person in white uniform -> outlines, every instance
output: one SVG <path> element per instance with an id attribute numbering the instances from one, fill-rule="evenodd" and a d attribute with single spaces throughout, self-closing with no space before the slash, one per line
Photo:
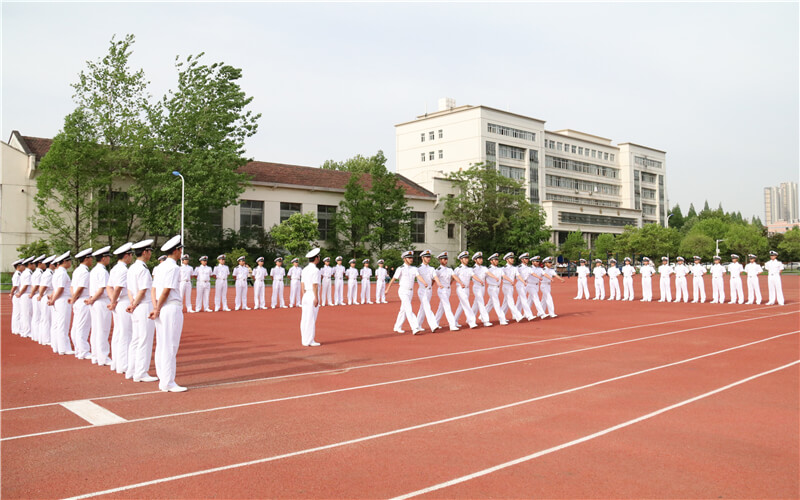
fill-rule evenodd
<path id="1" fill-rule="evenodd" d="M 770 260 L 765 263 L 764 267 L 768 273 L 768 287 L 769 297 L 767 305 L 772 305 L 777 302 L 780 306 L 784 305 L 784 298 L 782 290 L 781 273 L 785 268 L 782 262 L 777 259 L 779 253 L 773 250 L 769 252 Z"/>
<path id="2" fill-rule="evenodd" d="M 489 256 L 490 265 L 486 273 L 485 281 L 491 308 L 493 308 L 498 320 L 501 325 L 508 325 L 508 322 L 503 312 L 499 296 L 501 283 L 505 276 L 502 270 L 498 267 L 499 259 L 499 255 L 495 253 Z"/>
<path id="3" fill-rule="evenodd" d="M 669 264 L 669 259 L 663 256 L 661 260 L 662 264 L 658 268 L 658 272 L 660 275 L 660 297 L 659 302 L 672 302 L 670 275 L 673 273 L 673 268 Z"/>
<path id="4" fill-rule="evenodd" d="M 244 256 L 240 256 L 237 260 L 238 265 L 237 266 L 232 273 L 235 280 L 235 310 L 250 310 L 247 297 L 248 285 L 247 280 L 251 273 L 251 269 L 249 265 L 246 264 L 246 260 Z"/>
<path id="5" fill-rule="evenodd" d="M 345 271 L 345 275 L 347 278 L 348 305 L 359 305 L 357 292 L 358 288 L 357 280 L 359 275 L 358 269 L 356 267 L 356 259 L 350 259 L 349 264 L 350 267 Z"/>
<path id="6" fill-rule="evenodd" d="M 290 284 L 289 307 L 300 307 L 302 299 L 302 285 L 301 281 L 302 275 L 302 270 L 299 266 L 299 258 L 293 258 L 290 263 L 292 265 L 288 271 L 288 276 L 290 280 Z M 279 258 L 275 260 L 276 267 L 271 270 L 278 274 L 285 271 L 282 265 L 283 259 Z M 279 294 L 280 300 L 280 307 L 285 307 L 283 299 L 283 277 L 281 277 L 278 285 L 280 290 Z M 272 308 L 276 308 L 277 303 L 275 299 L 276 287 L 275 277 L 273 275 L 273 291 Z"/>
<path id="7" fill-rule="evenodd" d="M 24 268 L 21 273 L 19 280 L 19 286 L 16 295 L 18 299 L 18 305 L 20 309 L 19 324 L 19 332 L 22 337 L 31 337 L 31 307 L 30 294 L 32 271 L 32 262 L 35 257 L 27 257 L 23 262 Z"/>
<path id="8" fill-rule="evenodd" d="M 574 300 L 579 300 L 584 298 L 588 300 L 590 297 L 588 286 L 588 276 L 592 271 L 586 266 L 587 260 L 582 258 L 579 261 L 579 266 L 576 267 L 577 283 L 578 288 L 576 297 L 574 297 Z"/>
<path id="9" fill-rule="evenodd" d="M 31 310 L 31 320 L 30 327 L 32 340 L 41 343 L 39 328 L 40 314 L 39 302 L 35 300 L 35 297 L 38 293 L 41 277 L 44 267 L 42 262 L 46 257 L 46 255 L 41 255 L 34 259 L 32 262 L 34 268 L 31 275 L 31 285 L 28 292 Z"/>
<path id="10" fill-rule="evenodd" d="M 110 350 L 109 339 L 112 315 L 108 307 L 110 303 L 110 298 L 107 293 L 109 278 L 108 268 L 111 258 L 111 249 L 109 245 L 96 251 L 92 254 L 96 263 L 90 274 L 89 298 L 84 302 L 91 307 L 91 341 L 92 363 L 101 366 L 111 366 L 111 361 L 109 357 Z"/>
<path id="11" fill-rule="evenodd" d="M 736 253 L 731 255 L 732 262 L 728 265 L 727 269 L 730 274 L 730 280 L 731 300 L 728 304 L 735 304 L 733 303 L 744 304 L 744 295 L 741 274 L 744 270 L 743 266 L 739 262 L 739 257 Z"/>
<path id="12" fill-rule="evenodd" d="M 24 259 L 20 259 L 13 262 L 11 267 L 15 270 L 12 275 L 12 286 L 10 292 L 12 307 L 11 332 L 15 334 L 19 334 L 20 311 L 19 302 L 19 297 L 16 295 L 19 290 L 19 280 L 23 268 L 22 263 Z"/>
<path id="13" fill-rule="evenodd" d="M 72 298 L 73 316 L 71 332 L 71 336 L 77 359 L 91 359 L 91 347 L 89 343 L 89 335 L 91 327 L 91 307 L 84 302 L 90 297 L 90 272 L 89 267 L 92 263 L 92 247 L 75 254 L 78 265 L 72 275 Z"/>
<path id="14" fill-rule="evenodd" d="M 607 273 L 606 269 L 603 267 L 601 259 L 595 259 L 595 267 L 591 270 L 594 277 L 594 295 L 593 300 L 605 300 L 605 277 Z"/>
<path id="15" fill-rule="evenodd" d="M 335 258 L 336 264 L 333 271 L 334 281 L 334 305 L 340 306 L 344 304 L 344 281 L 345 269 L 342 263 L 343 259 L 340 255 Z"/>
<path id="16" fill-rule="evenodd" d="M 457 256 L 461 264 L 454 270 L 454 277 L 456 280 L 456 294 L 458 299 L 459 305 L 454 316 L 454 321 L 458 327 L 458 320 L 462 312 L 465 314 L 469 328 L 477 328 L 476 317 L 472 310 L 469 300 L 470 291 L 469 286 L 473 280 L 474 270 L 468 266 L 469 262 L 469 252 L 463 251 Z"/>
<path id="17" fill-rule="evenodd" d="M 453 281 L 460 285 L 456 280 L 453 270 L 448 265 L 448 255 L 446 251 L 437 255 L 440 265 L 435 271 L 438 283 L 437 292 L 439 303 L 435 316 L 435 320 L 438 325 L 443 314 L 447 320 L 451 331 L 458 331 L 459 329 L 456 323 L 450 303 L 451 287 Z"/>
<path id="18" fill-rule="evenodd" d="M 110 299 L 108 309 L 112 312 L 114 327 L 111 343 L 111 354 L 112 362 L 110 368 L 118 374 L 123 374 L 127 371 L 128 363 L 128 356 L 132 335 L 132 321 L 131 314 L 127 312 L 130 301 L 127 288 L 127 281 L 128 267 L 133 260 L 132 243 L 128 242 L 117 248 L 112 254 L 118 258 L 116 265 L 110 270 L 107 293 Z"/>
<path id="19" fill-rule="evenodd" d="M 705 267 L 701 263 L 702 259 L 698 256 L 693 257 L 694 264 L 689 268 L 692 275 L 693 287 L 693 298 L 692 303 L 704 303 L 706 299 L 704 280 L 703 276 L 707 271 Z"/>
<path id="20" fill-rule="evenodd" d="M 428 283 L 424 278 L 420 276 L 416 267 L 412 265 L 413 261 L 413 251 L 406 251 L 402 253 L 404 264 L 396 269 L 395 273 L 387 286 L 387 294 L 393 284 L 397 279 L 399 288 L 398 293 L 401 302 L 400 309 L 394 326 L 393 331 L 397 333 L 404 333 L 402 326 L 405 319 L 408 323 L 412 330 L 412 334 L 416 335 L 422 332 L 421 328 L 412 307 L 412 301 L 414 285 L 415 280 L 419 282 L 422 287 L 427 287 Z"/>
<path id="21" fill-rule="evenodd" d="M 193 272 L 194 276 L 196 276 L 196 298 L 194 311 L 198 312 L 202 311 L 207 312 L 213 312 L 210 308 L 210 279 L 214 269 L 207 265 L 208 257 L 204 255 L 199 258 L 200 265 L 195 268 Z"/>
<path id="22" fill-rule="evenodd" d="M 508 252 L 504 257 L 506 264 L 500 271 L 502 272 L 502 281 L 503 301 L 501 307 L 505 320 L 505 312 L 511 310 L 512 318 L 517 322 L 522 321 L 523 317 L 522 313 L 516 307 L 514 299 L 514 290 L 519 278 L 519 273 L 518 269 L 514 264 L 515 256 L 512 252 Z M 532 320 L 532 316 L 527 319 Z"/>
<path id="23" fill-rule="evenodd" d="M 325 257 L 323 260 L 323 266 L 320 271 L 321 281 L 320 306 L 334 306 L 332 290 L 331 288 L 332 282 L 333 269 L 330 265 L 330 257 Z"/>
<path id="24" fill-rule="evenodd" d="M 39 290 L 35 300 L 39 305 L 40 309 L 39 322 L 39 331 L 41 335 L 41 341 L 43 345 L 46 344 L 50 345 L 54 352 L 57 353 L 56 345 L 53 341 L 53 337 L 51 333 L 52 313 L 52 308 L 48 306 L 49 295 L 52 293 L 52 276 L 56 268 L 52 261 L 58 256 L 54 255 L 43 260 L 43 264 L 48 267 L 43 271 L 40 281 Z"/>
<path id="25" fill-rule="evenodd" d="M 418 268 L 418 272 L 428 286 L 418 287 L 418 297 L 420 301 L 420 306 L 417 315 L 417 321 L 421 327 L 423 323 L 423 317 L 427 322 L 428 326 L 432 333 L 440 327 L 436 319 L 430 303 L 432 296 L 432 286 L 434 282 L 438 282 L 434 268 L 429 265 L 432 255 L 430 249 L 425 249 L 420 255 L 422 263 Z"/>
<path id="26" fill-rule="evenodd" d="M 552 280 L 557 279 L 563 283 L 565 281 L 561 278 L 553 267 L 553 258 L 548 256 L 542 262 L 544 266 L 540 287 L 542 294 L 542 298 L 543 308 L 546 315 L 552 318 L 556 318 L 557 316 L 554 309 L 554 304 L 551 293 Z"/>
<path id="27" fill-rule="evenodd" d="M 146 264 L 152 256 L 153 239 L 147 239 L 131 245 L 137 260 L 128 267 L 127 282 L 128 294 L 130 303 L 126 310 L 132 317 L 132 335 L 128 355 L 128 365 L 125 373 L 126 379 L 131 379 L 135 382 L 156 382 L 158 378 L 148 374 L 152 355 L 154 335 L 154 323 L 150 316 L 153 307 L 152 284 L 152 276 Z"/>
<path id="28" fill-rule="evenodd" d="M 154 307 L 149 316 L 154 321 L 156 334 L 155 366 L 157 376 L 159 380 L 159 389 L 164 392 L 184 392 L 188 389 L 175 383 L 177 354 L 180 342 L 184 320 L 183 313 L 182 299 L 180 291 L 180 269 L 177 262 L 180 257 L 183 248 L 180 235 L 176 235 L 168 241 L 161 247 L 161 251 L 165 252 L 167 257 L 164 262 L 154 269 L 152 288 L 156 301 Z"/>
<path id="29" fill-rule="evenodd" d="M 488 272 L 488 268 L 483 265 L 484 258 L 482 252 L 479 251 L 473 254 L 472 259 L 475 263 L 473 266 L 473 286 L 472 290 L 475 296 L 472 305 L 473 314 L 480 318 L 484 326 L 489 327 L 493 325 L 490 321 L 489 312 L 487 308 L 485 296 L 487 292 L 486 276 Z M 459 316 L 457 312 L 455 315 L 457 321 Z"/>
<path id="30" fill-rule="evenodd" d="M 640 301 L 649 302 L 652 300 L 652 277 L 655 273 L 655 269 L 648 257 L 643 257 L 642 261 L 642 265 L 640 269 L 640 273 L 642 277 L 641 284 L 643 297 Z"/>
<path id="31" fill-rule="evenodd" d="M 370 266 L 370 259 L 365 259 L 361 262 L 363 266 L 359 273 L 361 278 L 361 304 L 372 304 L 371 295 L 371 283 L 370 283 L 373 272 Z"/>
<path id="32" fill-rule="evenodd" d="M 48 306 L 53 307 L 51 334 L 54 338 L 55 348 L 59 355 L 70 355 L 75 353 L 71 346 L 69 337 L 71 318 L 71 280 L 67 271 L 71 266 L 70 252 L 68 251 L 54 259 L 54 263 L 58 266 L 54 272 L 52 285 L 53 291 L 48 301 Z"/>
<path id="33" fill-rule="evenodd" d="M 748 257 L 749 263 L 745 265 L 744 270 L 747 276 L 747 281 L 748 299 L 747 304 L 755 304 L 760 305 L 762 300 L 759 281 L 759 275 L 763 270 L 762 266 L 757 263 L 757 256 L 753 254 L 749 254 Z"/>
<path id="34" fill-rule="evenodd" d="M 517 268 L 518 274 L 515 284 L 517 295 L 516 308 L 530 321 L 534 320 L 536 317 L 533 313 L 530 306 L 531 301 L 528 296 L 527 291 L 528 281 L 533 271 L 529 264 L 530 260 L 530 256 L 526 251 L 520 255 L 520 264 Z"/>
<path id="35" fill-rule="evenodd" d="M 619 301 L 622 297 L 620 292 L 619 279 L 621 272 L 620 268 L 617 265 L 616 259 L 609 259 L 609 265 L 607 270 L 607 274 L 609 278 L 609 301 L 615 300 Z"/>
<path id="36" fill-rule="evenodd" d="M 546 316 L 543 305 L 540 299 L 540 289 L 543 278 L 544 272 L 542 265 L 540 256 L 536 255 L 531 260 L 531 270 L 530 274 L 527 278 L 526 293 L 529 302 L 533 304 L 537 316 L 543 319 Z"/>
<path id="37" fill-rule="evenodd" d="M 636 269 L 631 265 L 632 261 L 630 257 L 625 257 L 623 263 L 624 264 L 621 271 L 623 276 L 623 301 L 633 301 L 635 296 L 633 285 L 633 275 L 636 274 Z"/>
<path id="38" fill-rule="evenodd" d="M 302 271 L 301 280 L 303 288 L 303 294 L 301 304 L 302 309 L 300 326 L 301 334 L 301 342 L 303 346 L 320 346 L 321 344 L 315 340 L 316 324 L 319 308 L 319 285 L 320 279 L 318 265 L 320 258 L 320 248 L 315 248 L 306 254 L 306 258 L 309 260 L 308 264 Z"/>
<path id="39" fill-rule="evenodd" d="M 385 289 L 386 291 L 386 280 L 388 276 L 388 273 L 385 267 L 385 262 L 382 258 L 377 261 L 378 269 L 377 267 L 375 271 L 376 283 L 376 303 L 387 303 Z"/>
<path id="40" fill-rule="evenodd" d="M 195 312 L 192 306 L 191 294 L 192 290 L 192 282 L 191 280 L 194 270 L 190 264 L 190 257 L 187 253 L 181 256 L 180 275 L 181 286 L 180 287 L 180 291 L 182 299 L 188 313 L 193 313 Z"/>
<path id="41" fill-rule="evenodd" d="M 722 265 L 720 256 L 713 256 L 713 264 L 709 270 L 712 280 L 712 305 L 717 303 L 722 304 L 725 302 L 724 275 L 726 271 L 724 266 Z"/>
<path id="42" fill-rule="evenodd" d="M 690 272 L 690 268 L 685 265 L 684 257 L 678 256 L 676 260 L 676 265 L 674 269 L 675 279 L 675 284 L 676 292 L 674 302 L 680 302 L 682 299 L 684 303 L 687 303 L 689 298 L 687 276 Z"/>
<path id="43" fill-rule="evenodd" d="M 226 311 L 230 311 L 227 300 L 227 294 L 228 286 L 227 279 L 230 274 L 230 268 L 225 264 L 226 260 L 226 256 L 222 254 L 217 257 L 218 265 L 213 268 L 212 275 L 215 279 L 215 306 L 214 311 L 216 312 L 221 310 Z"/>
<path id="44" fill-rule="evenodd" d="M 260 309 L 264 310 L 268 309 L 265 302 L 265 279 L 267 275 L 267 271 L 264 265 L 265 259 L 259 256 L 256 260 L 256 266 L 252 272 L 254 283 L 254 309 Z"/>

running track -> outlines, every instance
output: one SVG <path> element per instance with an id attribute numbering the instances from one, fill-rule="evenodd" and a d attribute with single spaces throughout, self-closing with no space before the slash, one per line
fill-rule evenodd
<path id="1" fill-rule="evenodd" d="M 11 498 L 93 496 L 151 498 L 236 497 L 323 498 L 644 497 L 751 497 L 796 498 L 800 495 L 798 390 L 800 329 L 798 309 L 800 278 L 784 277 L 785 307 L 573 301 L 575 280 L 554 286 L 558 319 L 415 336 L 391 333 L 399 302 L 394 292 L 388 305 L 322 308 L 318 324 L 319 349 L 300 347 L 298 309 L 187 315 L 178 361 L 178 382 L 192 390 L 178 395 L 158 392 L 155 384 L 133 383 L 105 370 L 9 334 L 10 304 L 2 295 L 2 381 L 0 443 L 2 450 L 1 496 Z M 89 399 L 112 424 L 96 426 L 64 406 Z"/>

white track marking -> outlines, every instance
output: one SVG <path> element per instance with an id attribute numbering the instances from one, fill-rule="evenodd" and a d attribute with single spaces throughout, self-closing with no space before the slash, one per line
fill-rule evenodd
<path id="1" fill-rule="evenodd" d="M 319 375 L 333 373 L 342 373 L 353 370 L 386 366 L 409 363 L 447 357 L 511 348 L 572 339 L 603 334 L 675 323 L 750 312 L 756 312 L 767 309 L 786 306 L 769 306 L 756 310 L 745 310 L 679 319 L 646 324 L 635 325 L 613 329 L 590 332 L 568 336 L 550 338 L 533 341 L 482 348 L 393 361 L 354 366 L 350 367 L 291 374 L 219 383 L 190 386 L 191 389 L 208 388 L 251 383 L 307 376 Z M 87 398 L 96 401 L 110 399 L 114 399 L 153 394 L 162 394 L 161 390 L 123 394 Z M 3 412 L 51 406 L 62 404 L 60 402 L 54 402 L 0 409 Z"/>
<path id="2" fill-rule="evenodd" d="M 505 469 L 572 446 L 594 439 L 673 410 L 759 378 L 799 364 L 799 360 L 787 364 L 743 379 L 694 397 L 627 421 L 622 423 L 582 437 L 544 450 L 467 475 L 396 497 L 392 500 L 403 500 L 425 494 L 458 484 Z"/>
<path id="3" fill-rule="evenodd" d="M 603 380 L 540 396 L 491 408 L 394 430 L 330 444 L 274 456 L 186 473 L 95 492 L 84 494 L 70 498 L 75 499 L 89 498 L 104 495 L 110 495 L 125 491 L 198 476 L 256 465 L 359 443 L 444 424 L 491 413 L 528 404 L 538 401 L 633 377 L 647 373 L 683 364 L 790 335 L 794 335 L 800 331 L 794 331 L 709 353 Z M 798 364 L 799 360 L 772 371 Z"/>
<path id="4" fill-rule="evenodd" d="M 63 407 L 74 413 L 91 424 L 97 426 L 125 423 L 127 420 L 100 406 L 88 400 L 80 400 L 61 403 Z"/>
<path id="5" fill-rule="evenodd" d="M 125 423 L 141 422 L 234 409 L 335 394 L 398 384 L 463 373 L 538 360 L 605 348 L 693 331 L 700 330 L 761 319 L 763 317 L 744 319 L 715 325 L 690 328 L 686 329 L 594 346 L 501 362 L 407 378 L 330 390 L 326 391 L 296 395 L 257 401 L 253 401 L 217 407 L 158 415 L 127 420 Z M 71 428 L 59 429 L 42 432 L 2 438 L 0 442 L 88 429 L 94 426 L 77 426 Z M 785 315 L 794 313 L 781 313 Z"/>

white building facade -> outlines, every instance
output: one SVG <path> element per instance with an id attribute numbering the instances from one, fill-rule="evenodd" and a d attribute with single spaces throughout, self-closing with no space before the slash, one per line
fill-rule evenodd
<path id="1" fill-rule="evenodd" d="M 433 192 L 441 194 L 436 183 L 448 174 L 478 163 L 493 163 L 503 175 L 522 181 L 530 201 L 543 207 L 556 244 L 563 242 L 569 232 L 581 230 L 590 244 L 601 233 L 621 233 L 626 225 L 640 226 L 650 223 L 666 224 L 668 208 L 666 188 L 666 152 L 632 143 L 613 144 L 610 139 L 571 130 L 547 131 L 542 120 L 484 106 L 455 106 L 453 99 L 440 99 L 438 111 L 420 116 L 414 120 L 396 125 L 396 150 L 397 172 Z"/>

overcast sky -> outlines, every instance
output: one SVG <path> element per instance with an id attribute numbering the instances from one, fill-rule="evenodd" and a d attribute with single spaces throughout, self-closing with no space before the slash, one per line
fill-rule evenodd
<path id="1" fill-rule="evenodd" d="M 265 161 L 317 166 L 327 159 L 342 160 L 359 153 L 369 155 L 382 148 L 394 170 L 395 125 L 436 107 L 438 97 L 455 97 L 457 104 L 482 104 L 545 120 L 547 130 L 570 128 L 610 138 L 615 142 L 633 142 L 667 151 L 667 185 L 670 204 L 679 203 L 685 213 L 691 201 L 700 209 L 704 201 L 764 218 L 763 187 L 799 179 L 798 3 L 723 3 L 397 4 L 28 3 L 2 3 L 2 136 L 5 142 L 13 129 L 30 136 L 53 137 L 73 107 L 71 85 L 87 61 L 104 56 L 112 35 L 136 34 L 132 66 L 145 69 L 153 96 L 160 96 L 177 81 L 173 58 L 205 51 L 207 62 L 222 61 L 244 69 L 242 87 L 255 98 L 251 109 L 263 113 L 258 134 L 247 142 L 248 156 Z"/>

